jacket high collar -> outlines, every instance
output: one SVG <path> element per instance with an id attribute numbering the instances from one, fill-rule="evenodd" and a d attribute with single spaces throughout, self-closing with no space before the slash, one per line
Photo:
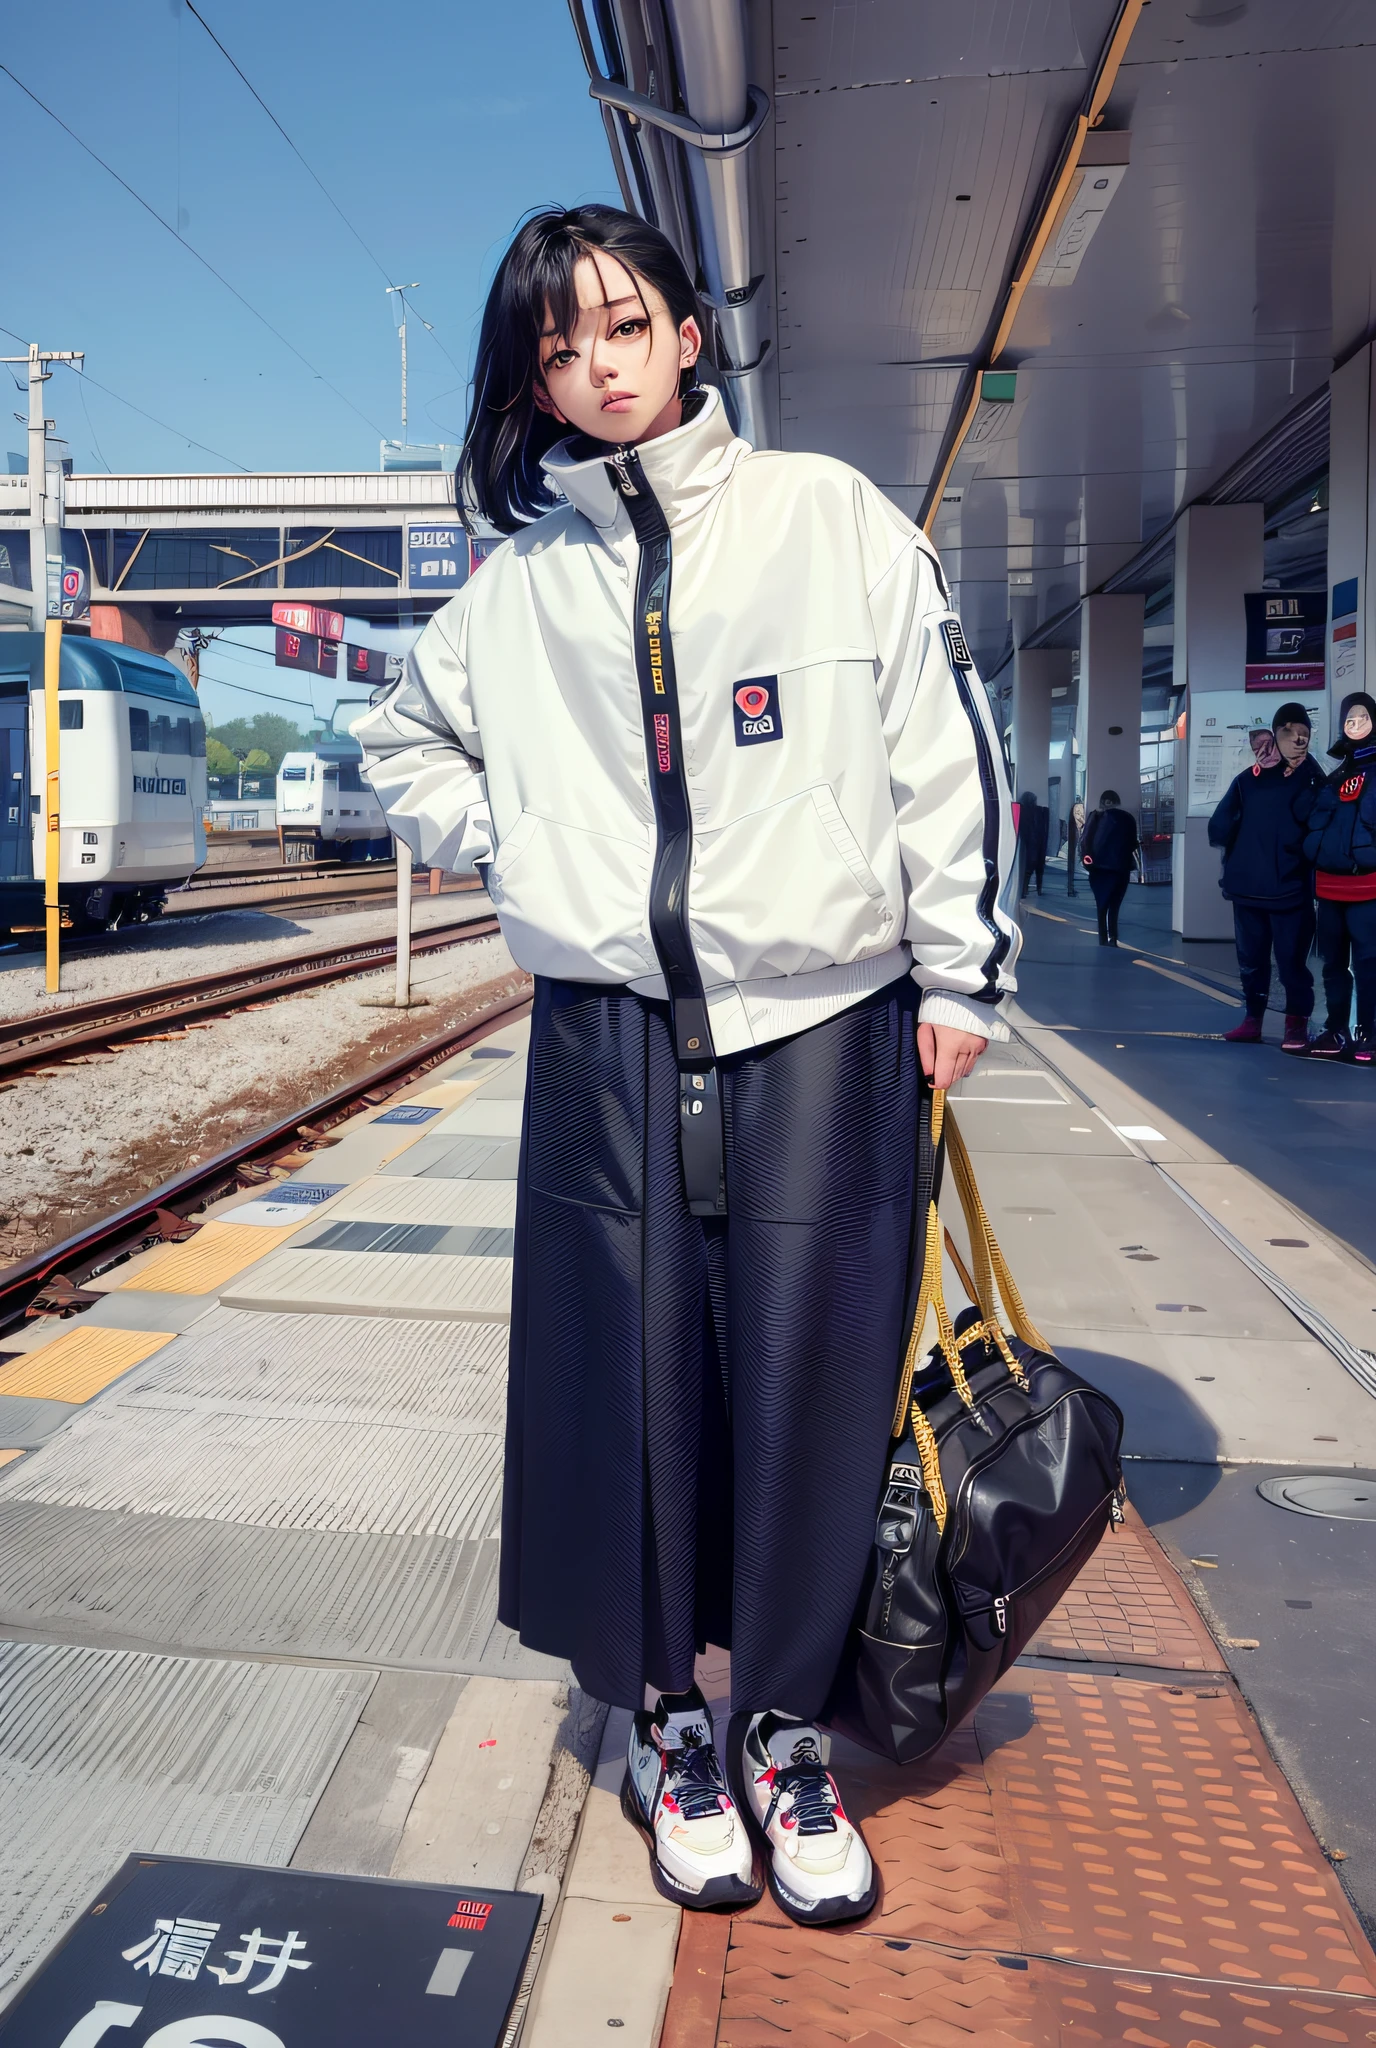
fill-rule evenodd
<path id="1" fill-rule="evenodd" d="M 669 433 L 635 446 L 643 471 L 671 529 L 677 528 L 700 513 L 725 486 L 738 460 L 750 447 L 732 431 L 719 393 L 710 387 L 691 417 Z M 615 448 L 580 434 L 558 444 L 541 463 L 551 482 L 595 527 L 605 532 L 626 521 L 626 512 L 607 472 L 607 460 Z"/>

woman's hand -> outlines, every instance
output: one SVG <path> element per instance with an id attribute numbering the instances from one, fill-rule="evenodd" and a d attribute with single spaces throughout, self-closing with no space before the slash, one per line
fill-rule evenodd
<path id="1" fill-rule="evenodd" d="M 920 1022 L 917 1028 L 917 1044 L 923 1071 L 934 1088 L 944 1091 L 970 1074 L 988 1044 L 987 1038 L 950 1026 Z"/>

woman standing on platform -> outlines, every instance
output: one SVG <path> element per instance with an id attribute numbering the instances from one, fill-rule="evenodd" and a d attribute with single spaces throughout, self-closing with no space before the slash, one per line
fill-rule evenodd
<path id="1" fill-rule="evenodd" d="M 1316 866 L 1317 940 L 1322 963 L 1327 1012 L 1325 1029 L 1309 1046 L 1312 1054 L 1370 1066 L 1376 1061 L 1376 700 L 1364 692 L 1349 693 L 1341 705 L 1341 734 L 1329 753 L 1340 762 L 1320 790 L 1309 813 L 1304 856 Z M 1351 1028 L 1354 985 L 1356 996 L 1356 1026 Z"/>
<path id="2" fill-rule="evenodd" d="M 873 1543 L 903 1331 L 920 1089 L 966 1076 L 992 1036 L 1020 941 L 997 899 L 1014 847 L 997 738 L 934 552 L 867 478 L 829 458 L 751 450 L 696 372 L 702 337 L 692 285 L 669 241 L 633 216 L 593 205 L 529 218 L 502 261 L 484 315 L 460 491 L 511 538 L 422 633 L 398 689 L 354 726 L 393 829 L 426 864 L 483 869 L 513 955 L 535 978 L 514 1268 L 500 1615 L 533 1648 L 569 1658 L 584 1689 L 634 1712 L 623 1806 L 648 1839 L 658 1888 L 688 1907 L 757 1897 L 752 1837 L 779 1904 L 803 1922 L 856 1918 L 874 1902 L 873 1866 L 824 1763 L 818 1726 Z M 731 1648 L 733 1716 L 724 1776 L 693 1661 L 707 1642 Z"/>
<path id="3" fill-rule="evenodd" d="M 1122 808 L 1118 792 L 1106 789 L 1101 795 L 1099 806 L 1086 820 L 1081 841 L 1081 863 L 1088 872 L 1098 914 L 1099 944 L 1117 947 L 1119 913 L 1138 853 L 1138 833 L 1135 819 Z"/>

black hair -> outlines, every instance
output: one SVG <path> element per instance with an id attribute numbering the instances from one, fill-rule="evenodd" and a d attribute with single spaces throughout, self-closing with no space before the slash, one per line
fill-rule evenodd
<path id="1" fill-rule="evenodd" d="M 1108 808 L 1121 807 L 1121 799 L 1118 793 L 1111 789 L 1106 789 L 1101 793 L 1100 808 Z"/>
<path id="2" fill-rule="evenodd" d="M 1278 707 L 1271 722 L 1272 734 L 1278 733 L 1282 726 L 1296 724 L 1312 730 L 1311 720 L 1305 707 L 1297 701 L 1287 701 Z"/>
<path id="3" fill-rule="evenodd" d="M 628 212 L 592 203 L 570 209 L 541 208 L 521 224 L 497 270 L 483 312 L 468 423 L 456 473 L 457 503 L 471 506 L 508 535 L 551 509 L 555 501 L 540 468 L 541 459 L 571 429 L 536 406 L 532 390 L 542 376 L 539 344 L 548 306 L 562 335 L 572 332 L 579 314 L 574 272 L 579 259 L 599 249 L 616 259 L 639 282 L 656 288 L 677 327 L 700 314 L 693 286 L 677 250 L 661 231 Z"/>

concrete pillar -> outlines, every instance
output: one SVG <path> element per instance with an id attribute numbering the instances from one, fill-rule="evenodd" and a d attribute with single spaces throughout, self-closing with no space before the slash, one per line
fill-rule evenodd
<path id="1" fill-rule="evenodd" d="M 1139 593 L 1088 596 L 1082 601 L 1078 729 L 1080 746 L 1085 763 L 1085 811 L 1094 810 L 1104 789 L 1114 789 L 1124 808 L 1137 817 L 1140 810 L 1140 748 L 1144 613 L 1144 597 Z"/>
<path id="2" fill-rule="evenodd" d="M 91 606 L 91 632 L 93 637 L 118 642 L 139 650 L 166 656 L 175 643 L 180 627 L 180 621 L 157 619 L 151 604 L 93 602 Z"/>
<path id="3" fill-rule="evenodd" d="M 1040 804 L 1047 804 L 1053 687 L 1068 680 L 1068 660 L 1064 650 L 1018 648 L 1014 656 L 1011 751 L 1013 761 L 1015 798 L 1020 799 L 1024 790 L 1031 790 Z"/>
<path id="4" fill-rule="evenodd" d="M 1221 854 L 1207 842 L 1208 807 L 1189 817 L 1188 748 L 1196 698 L 1227 693 L 1232 702 L 1220 708 L 1229 719 L 1242 718 L 1249 710 L 1245 697 L 1246 629 L 1244 595 L 1262 588 L 1264 543 L 1262 504 L 1221 506 L 1195 505 L 1186 510 L 1176 527 L 1174 585 L 1174 683 L 1186 691 L 1187 739 L 1177 750 L 1172 924 L 1185 939 L 1218 940 L 1232 937 L 1232 911 L 1218 888 Z M 1256 706 L 1268 719 L 1278 699 L 1262 697 Z"/>
<path id="5" fill-rule="evenodd" d="M 1370 652 L 1376 640 L 1376 579 L 1373 575 L 1373 480 L 1376 473 L 1372 444 L 1376 410 L 1373 404 L 1373 348 L 1368 344 L 1331 377 L 1328 555 L 1330 618 L 1328 641 L 1328 680 L 1330 688 L 1330 740 L 1334 737 L 1342 697 L 1352 691 L 1369 689 L 1368 677 L 1376 677 L 1376 664 Z"/>

